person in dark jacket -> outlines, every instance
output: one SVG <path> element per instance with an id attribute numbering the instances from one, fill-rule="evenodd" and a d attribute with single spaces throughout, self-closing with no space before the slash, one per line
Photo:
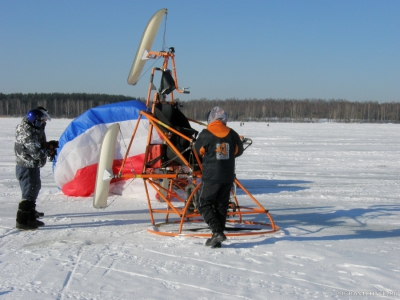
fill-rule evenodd
<path id="1" fill-rule="evenodd" d="M 21 200 L 19 204 L 16 219 L 16 228 L 22 230 L 32 230 L 44 225 L 44 223 L 36 219 L 44 215 L 36 211 L 36 201 L 41 187 L 40 168 L 46 164 L 46 158 L 54 155 L 54 150 L 50 150 L 49 143 L 45 142 L 45 135 L 44 130 L 46 121 L 52 120 L 46 111 L 39 109 L 34 109 L 29 111 L 16 128 L 14 150 L 16 158 L 16 176 L 19 182 L 22 194 Z"/>
<path id="2" fill-rule="evenodd" d="M 202 158 L 202 164 L 203 168 L 202 177 L 202 184 L 197 205 L 200 212 L 205 222 L 209 225 L 213 234 L 211 238 L 207 240 L 205 245 L 213 248 L 217 247 L 221 247 L 221 243 L 226 239 L 224 232 L 227 212 L 229 205 L 230 193 L 235 177 L 235 158 L 239 156 L 243 153 L 243 144 L 238 134 L 232 129 L 226 126 L 227 120 L 227 115 L 224 110 L 217 106 L 209 112 L 207 119 L 209 126 L 200 133 L 195 143 L 195 150 Z"/>

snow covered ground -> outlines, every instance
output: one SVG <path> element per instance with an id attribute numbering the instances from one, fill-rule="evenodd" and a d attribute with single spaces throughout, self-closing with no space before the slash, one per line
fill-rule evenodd
<path id="1" fill-rule="evenodd" d="M 20 232 L 15 229 L 15 218 L 20 192 L 14 173 L 15 169 L 13 150 L 14 129 L 20 119 L 0 118 L 0 299 L 307 299 L 400 299 L 400 125 L 388 124 L 342 124 L 330 123 L 308 124 L 262 123 L 228 124 L 243 135 L 253 139 L 253 144 L 237 162 L 237 177 L 270 212 L 281 231 L 274 234 L 258 237 L 229 238 L 219 250 L 203 246 L 205 239 L 180 237 L 161 237 L 147 232 L 150 222 L 146 202 L 140 194 L 110 198 L 110 206 L 104 210 L 93 209 L 91 198 L 72 198 L 63 195 L 55 185 L 49 163 L 42 171 L 43 186 L 38 201 L 39 210 L 45 212 L 44 222 L 46 226 L 36 231 Z M 47 126 L 48 139 L 58 139 L 71 120 L 53 119 Z"/>

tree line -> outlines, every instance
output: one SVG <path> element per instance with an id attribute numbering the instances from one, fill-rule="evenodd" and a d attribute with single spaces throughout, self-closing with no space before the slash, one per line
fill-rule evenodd
<path id="1" fill-rule="evenodd" d="M 339 122 L 357 122 L 380 123 L 385 122 L 400 123 L 400 102 L 379 103 L 375 102 L 351 102 L 346 100 L 300 99 L 244 99 L 208 100 L 203 98 L 198 100 L 189 100 L 180 102 L 182 111 L 189 119 L 204 120 L 208 111 L 213 107 L 218 105 L 226 111 L 230 121 L 289 122 L 312 122 L 323 119 Z M 42 106 L 49 110 L 50 114 L 53 118 L 75 118 L 90 108 L 110 103 L 136 99 L 143 101 L 145 99 L 130 96 L 116 95 L 79 93 L 65 94 L 61 93 L 7 94 L 0 93 L 0 116 L 6 116 L 19 117 L 25 115 L 27 111 L 38 106 Z"/>
<path id="2" fill-rule="evenodd" d="M 345 100 L 301 99 L 303 100 L 289 99 L 249 99 L 241 100 L 237 99 L 217 100 L 210 100 L 203 99 L 184 102 L 182 110 L 187 117 L 197 119 L 204 120 L 207 113 L 211 108 L 217 105 L 221 107 L 227 112 L 229 119 L 233 121 L 290 122 L 312 122 L 323 119 L 339 122 L 366 122 L 370 123 L 379 122 L 387 122 L 400 123 L 400 102 L 381 103 L 375 102 L 352 102 Z"/>
<path id="3" fill-rule="evenodd" d="M 9 94 L 4 94 L 0 93 L 0 116 L 9 116 L 16 117 L 23 116 L 31 109 L 41 106 L 48 110 L 52 118 L 74 118 L 80 115 L 87 110 L 93 107 L 116 102 L 135 99 L 136 98 L 120 95 L 97 94 L 75 93 L 35 93 L 23 94 L 19 93 Z"/>

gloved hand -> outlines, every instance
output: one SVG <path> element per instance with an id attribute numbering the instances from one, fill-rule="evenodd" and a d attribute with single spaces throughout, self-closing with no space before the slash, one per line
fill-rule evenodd
<path id="1" fill-rule="evenodd" d="M 59 141 L 53 140 L 51 140 L 47 142 L 48 144 L 49 145 L 53 147 L 54 149 L 59 147 Z"/>
<path id="2" fill-rule="evenodd" d="M 245 136 L 239 135 L 241 142 L 244 144 L 248 143 L 250 139 L 248 138 L 243 137 Z"/>
<path id="3" fill-rule="evenodd" d="M 52 141 L 47 142 L 48 156 L 48 160 L 52 162 L 57 154 L 57 150 L 55 149 L 59 147 L 59 142 L 54 140 L 50 140 Z"/>

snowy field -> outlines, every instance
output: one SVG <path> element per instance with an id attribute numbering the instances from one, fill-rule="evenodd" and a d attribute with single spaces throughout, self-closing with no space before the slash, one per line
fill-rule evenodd
<path id="1" fill-rule="evenodd" d="M 16 180 L 13 149 L 14 129 L 20 119 L 0 118 L 0 299 L 258 299 L 400 299 L 400 125 L 388 124 L 341 124 L 329 123 L 307 124 L 261 123 L 228 123 L 241 134 L 253 139 L 253 144 L 237 161 L 237 177 L 268 210 L 281 230 L 275 234 L 258 237 L 229 238 L 220 250 L 204 247 L 204 238 L 162 237 L 147 232 L 150 222 L 146 202 L 140 193 L 128 196 L 110 197 L 109 206 L 106 210 L 94 210 L 91 198 L 73 198 L 64 196 L 55 185 L 49 164 L 42 169 L 42 189 L 37 203 L 39 210 L 44 212 L 46 226 L 36 231 L 21 232 L 15 229 L 15 217 L 21 191 Z M 71 120 L 53 119 L 47 126 L 47 139 L 58 139 Z"/>

